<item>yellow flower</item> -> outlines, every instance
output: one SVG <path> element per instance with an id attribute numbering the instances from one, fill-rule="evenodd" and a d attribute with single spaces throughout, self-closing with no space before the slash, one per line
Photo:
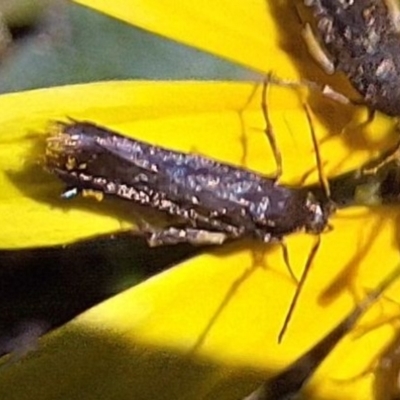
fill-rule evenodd
<path id="1" fill-rule="evenodd" d="M 277 345 L 277 336 L 296 286 L 288 275 L 279 246 L 244 243 L 228 245 L 190 260 L 90 310 L 63 328 L 47 336 L 40 349 L 22 362 L 2 371 L 0 383 L 5 399 L 11 392 L 17 399 L 136 398 L 232 399 L 246 396 L 263 380 L 275 374 L 303 353 L 322 337 L 354 306 L 366 289 L 373 288 L 398 262 L 395 221 L 400 211 L 394 209 L 367 210 L 359 208 L 336 213 L 332 220 L 334 230 L 323 235 L 321 246 L 283 343 Z M 56 199 L 63 186 L 38 165 L 47 124 L 52 120 L 71 118 L 90 120 L 124 133 L 175 149 L 198 152 L 263 172 L 272 172 L 275 166 L 263 132 L 260 91 L 247 103 L 254 88 L 253 83 L 202 82 L 109 82 L 43 90 L 0 96 L 2 134 L 0 138 L 0 245 L 4 248 L 50 245 L 129 228 L 133 222 L 128 215 L 105 213 L 104 205 L 89 201 L 66 202 Z M 290 4 L 263 0 L 218 2 L 129 1 L 88 0 L 79 2 L 138 26 L 211 52 L 266 73 L 272 71 L 280 77 L 293 79 L 321 77 L 300 40 L 295 10 Z M 283 182 L 294 183 L 315 166 L 310 131 L 301 104 L 304 100 L 311 104 L 316 131 L 320 139 L 331 133 L 339 133 L 356 114 L 362 119 L 367 114 L 323 99 L 313 93 L 303 96 L 292 89 L 272 86 L 268 98 L 273 126 L 284 160 Z M 385 324 L 357 338 L 349 335 L 310 381 L 310 399 L 373 399 L 374 374 L 366 374 L 354 379 L 372 365 L 393 334 L 392 326 Z M 324 142 L 320 149 L 329 174 L 356 167 L 377 151 L 371 147 L 392 140 L 393 121 L 379 115 L 362 133 L 351 130 Z M 311 235 L 297 234 L 287 239 L 291 264 L 297 276 L 301 274 L 314 239 Z M 371 323 L 397 310 L 391 303 L 382 301 L 369 315 Z M 342 88 L 340 79 L 331 81 Z"/>

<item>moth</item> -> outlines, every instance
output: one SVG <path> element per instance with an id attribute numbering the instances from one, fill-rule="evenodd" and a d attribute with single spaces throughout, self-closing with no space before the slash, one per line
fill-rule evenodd
<path id="1" fill-rule="evenodd" d="M 47 140 L 46 167 L 68 185 L 67 194 L 91 190 L 147 207 L 174 217 L 179 222 L 163 229 L 147 227 L 149 245 L 153 246 L 189 242 L 193 244 L 221 244 L 225 241 L 247 237 L 266 242 L 279 241 L 286 235 L 299 230 L 317 234 L 325 229 L 329 217 L 334 210 L 332 203 L 322 194 L 320 199 L 307 189 L 279 185 L 275 180 L 249 170 L 194 154 L 178 152 L 126 137 L 118 133 L 92 123 L 75 121 L 68 123 L 59 123 L 57 132 Z"/>
<path id="2" fill-rule="evenodd" d="M 56 132 L 47 139 L 46 168 L 61 179 L 68 186 L 63 197 L 69 197 L 88 190 L 102 195 L 111 196 L 134 203 L 173 217 L 176 223 L 160 228 L 143 223 L 139 233 L 145 235 L 150 246 L 169 245 L 185 242 L 197 245 L 219 245 L 225 242 L 242 238 L 249 238 L 266 242 L 281 242 L 284 236 L 302 230 L 317 235 L 317 241 L 311 251 L 279 336 L 279 342 L 284 334 L 320 243 L 320 235 L 328 226 L 328 219 L 336 209 L 320 172 L 320 179 L 323 190 L 316 195 L 307 188 L 278 185 L 277 180 L 252 171 L 195 154 L 178 152 L 130 138 L 90 122 L 73 121 L 68 123 L 58 123 Z M 292 276 L 287 252 L 284 246 L 284 259 Z M 321 171 L 322 165 L 318 152 L 316 152 L 318 170 Z M 315 135 L 311 128 L 314 145 L 317 146 Z M 311 127 L 310 114 L 305 110 Z"/>
<path id="3" fill-rule="evenodd" d="M 311 8 L 314 21 L 305 25 L 303 35 L 311 54 L 328 74 L 332 74 L 336 71 L 343 72 L 348 78 L 355 89 L 363 96 L 365 104 L 372 110 L 377 110 L 391 116 L 400 116 L 400 7 L 397 0 L 304 0 L 304 4 Z"/>

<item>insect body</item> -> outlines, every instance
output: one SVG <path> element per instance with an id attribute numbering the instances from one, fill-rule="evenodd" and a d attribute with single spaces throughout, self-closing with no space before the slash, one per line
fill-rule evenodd
<path id="1" fill-rule="evenodd" d="M 344 72 L 348 77 L 353 85 L 364 98 L 365 102 L 371 109 L 381 111 L 388 115 L 395 116 L 400 115 L 400 10 L 396 0 L 304 0 L 305 5 L 311 7 L 316 21 L 315 28 L 319 41 L 323 43 L 323 49 L 319 47 L 318 43 L 312 35 L 310 26 L 306 25 L 305 36 L 311 52 L 329 74 L 336 70 Z"/>
<path id="2" fill-rule="evenodd" d="M 328 217 L 333 210 L 330 202 L 325 199 L 317 199 L 309 190 L 278 185 L 276 181 L 251 171 L 196 155 L 176 152 L 125 137 L 119 134 L 87 122 L 73 122 L 68 124 L 59 124 L 59 131 L 48 139 L 46 158 L 47 168 L 65 182 L 69 188 L 98 191 L 146 206 L 178 218 L 180 223 L 162 230 L 154 230 L 148 240 L 151 245 L 171 244 L 181 242 L 220 244 L 226 240 L 247 237 L 255 238 L 265 242 L 278 241 L 285 235 L 301 229 L 314 233 L 320 233 L 326 226 Z"/>

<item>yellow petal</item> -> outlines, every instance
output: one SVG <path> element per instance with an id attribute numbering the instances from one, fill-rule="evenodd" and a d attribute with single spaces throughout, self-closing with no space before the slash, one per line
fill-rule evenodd
<path id="1" fill-rule="evenodd" d="M 92 199 L 64 201 L 59 198 L 64 186 L 54 177 L 45 172 L 40 164 L 43 160 L 45 136 L 51 120 L 64 120 L 69 117 L 90 120 L 129 135 L 174 149 L 186 151 L 195 151 L 223 161 L 237 164 L 266 173 L 272 173 L 276 167 L 267 141 L 263 132 L 265 124 L 261 111 L 260 86 L 254 96 L 254 84 L 244 83 L 189 83 L 110 82 L 85 85 L 69 86 L 0 96 L 0 106 L 3 111 L 1 123 L 3 130 L 0 140 L 0 224 L 4 227 L 0 234 L 0 246 L 4 248 L 26 247 L 66 243 L 87 237 L 128 229 L 133 225 L 134 217 L 129 211 L 130 205 L 119 202 L 114 209 L 108 202 L 96 203 Z M 316 168 L 308 125 L 295 90 L 275 87 L 269 93 L 269 108 L 279 147 L 284 154 L 284 182 L 298 183 L 306 172 Z M 342 155 L 349 154 L 344 137 L 336 136 L 321 147 L 323 160 L 329 162 L 327 171 L 337 171 L 338 167 L 354 168 L 370 155 L 370 151 L 361 149 L 345 159 Z M 378 140 L 391 130 L 393 123 L 383 118 L 377 118 L 354 139 L 359 146 L 361 140 Z M 332 114 L 333 118 L 322 123 L 330 123 L 329 129 L 338 132 L 343 121 Z M 316 128 L 323 137 L 326 128 L 316 122 Z"/>
<path id="2" fill-rule="evenodd" d="M 252 88 L 251 84 L 215 84 L 177 83 L 113 82 L 87 85 L 70 86 L 0 96 L 2 133 L 0 137 L 0 223 L 4 228 L 0 234 L 0 247 L 7 248 L 49 245 L 70 242 L 82 238 L 129 228 L 132 224 L 132 217 L 125 209 L 111 215 L 106 205 L 89 200 L 62 201 L 59 197 L 64 187 L 57 179 L 44 171 L 43 165 L 45 134 L 52 120 L 64 120 L 69 117 L 88 120 L 140 137 L 144 137 L 189 151 L 194 146 L 200 151 L 220 154 L 222 158 L 238 159 L 240 151 L 240 123 L 237 113 L 231 112 L 243 106 Z M 220 145 L 222 143 L 234 143 L 232 147 Z"/>
<path id="3" fill-rule="evenodd" d="M 214 317 L 230 289 L 254 263 L 255 244 L 245 244 L 251 249 L 226 248 L 164 275 L 93 310 L 50 338 L 41 353 L 36 353 L 21 366 L 5 373 L 3 386 L 8 393 L 17 382 L 39 381 L 40 393 L 28 392 L 19 384 L 20 398 L 56 397 L 69 388 L 78 386 L 96 399 L 99 380 L 108 389 L 110 398 L 122 388 L 129 387 L 129 393 L 164 393 L 163 389 L 154 385 L 166 360 L 158 355 L 167 348 L 186 354 L 194 349 L 208 360 L 230 366 L 229 370 L 212 367 L 205 378 L 199 371 L 194 379 L 200 386 L 188 386 L 190 398 L 210 392 L 213 399 L 239 375 L 243 380 L 243 366 L 265 370 L 265 378 L 287 365 L 325 334 L 355 303 L 354 295 L 374 286 L 398 259 L 398 250 L 393 244 L 397 211 L 382 209 L 376 213 L 356 210 L 340 213 L 331 220 L 336 230 L 326 234 L 283 345 L 277 346 L 276 339 L 296 285 L 288 277 L 279 249 L 265 244 L 264 268 L 259 268 L 232 294 L 232 299 L 213 323 Z M 0 97 L 0 104 L 5 112 L 1 150 L 3 191 L 1 221 L 3 229 L 1 243 L 21 246 L 67 242 L 90 235 L 121 229 L 120 215 L 109 213 L 93 200 L 81 203 L 55 201 L 61 188 L 56 178 L 31 169 L 41 154 L 38 150 L 48 120 L 65 118 L 88 119 L 130 135 L 172 148 L 187 151 L 192 150 L 263 172 L 272 172 L 276 166 L 262 130 L 265 124 L 260 108 L 260 89 L 247 105 L 253 84 L 205 83 L 173 83 L 117 82 L 51 89 Z M 284 160 L 284 182 L 297 183 L 305 171 L 315 168 L 315 159 L 308 126 L 298 95 L 292 90 L 275 87 L 269 93 L 271 119 Z M 371 398 L 373 375 L 344 387 L 342 381 L 349 381 L 368 366 L 376 354 L 365 353 L 365 335 L 356 345 L 352 342 L 341 352 L 357 362 L 342 368 L 336 363 L 316 376 L 314 390 L 333 399 L 341 399 L 345 389 L 349 398 Z M 360 140 L 373 142 L 386 136 L 394 124 L 380 116 L 358 136 L 335 136 L 321 146 L 322 159 L 328 162 L 327 171 L 334 172 L 343 167 L 354 168 L 370 156 Z M 93 369 L 99 351 L 98 342 L 88 345 L 87 338 L 100 337 L 102 351 L 110 351 L 103 343 L 110 340 L 122 340 L 130 349 L 129 358 L 146 376 L 130 384 L 132 369 L 125 374 L 115 374 L 115 363 L 126 362 L 126 355 L 113 354 L 105 369 L 96 373 Z M 295 235 L 288 240 L 291 263 L 296 273 L 300 275 L 311 247 L 312 237 L 305 235 Z M 334 113 L 327 119 L 313 118 L 319 139 L 332 129 L 335 133 L 343 128 L 343 120 Z M 177 369 L 163 372 L 167 379 L 190 380 L 187 359 L 168 355 L 168 360 L 177 360 Z M 381 348 L 390 335 L 387 327 L 372 332 L 376 349 Z M 64 386 L 51 386 L 55 380 L 48 377 L 63 370 Z M 75 364 L 90 371 L 82 384 Z M 345 139 L 352 139 L 353 147 L 349 148 Z M 67 346 L 74 343 L 73 357 Z M 6 216 L 14 215 L 11 225 Z M 249 377 L 246 387 L 254 383 Z M 243 109 L 243 121 L 238 114 Z"/>
<path id="4" fill-rule="evenodd" d="M 277 372 L 311 346 L 354 306 L 354 300 L 349 291 L 349 281 L 343 281 L 335 294 L 328 299 L 321 296 L 339 276 L 352 267 L 358 271 L 358 285 L 373 287 L 390 269 L 390 264 L 399 252 L 390 244 L 394 225 L 381 213 L 361 219 L 365 242 L 353 239 L 360 236 L 360 224 L 346 221 L 347 214 L 334 220 L 337 229 L 324 236 L 321 249 L 283 344 L 277 345 L 277 335 L 296 285 L 288 278 L 279 246 L 264 245 L 263 265 L 257 264 L 247 244 L 231 246 L 213 253 L 204 255 L 158 276 L 90 310 L 66 326 L 44 338 L 38 350 L 20 362 L 2 370 L 0 377 L 0 394 L 12 393 L 17 399 L 73 399 L 83 395 L 87 399 L 164 398 L 217 399 L 241 398 L 256 387 L 258 382 Z M 351 335 L 332 353 L 311 384 L 312 399 L 373 399 L 374 374 L 368 374 L 353 381 L 356 376 L 364 372 L 394 332 L 388 324 L 357 338 Z M 302 268 L 311 242 L 302 235 L 289 240 L 291 260 L 295 268 Z M 398 313 L 397 307 L 383 299 L 369 317 L 370 322 L 384 316 L 384 310 Z M 379 236 L 363 249 L 371 238 L 371 226 L 379 228 Z M 398 284 L 389 293 L 398 297 Z M 350 258 L 362 250 L 362 254 L 354 260 Z M 388 262 L 379 260 L 384 253 Z M 352 242 L 353 254 L 349 249 Z"/>
<path id="5" fill-rule="evenodd" d="M 352 210 L 340 213 L 331 220 L 336 230 L 326 234 L 283 345 L 276 345 L 277 335 L 295 287 L 289 278 L 278 249 L 267 245 L 262 268 L 257 268 L 234 292 L 225 306 L 224 300 L 232 287 L 251 267 L 255 267 L 254 244 L 249 248 L 228 247 L 169 272 L 92 310 L 45 340 L 43 348 L 16 368 L 9 368 L 0 378 L 5 396 L 11 392 L 19 398 L 76 398 L 82 395 L 94 398 L 229 398 L 247 395 L 254 383 L 251 376 L 247 381 L 241 367 L 261 368 L 265 378 L 287 365 L 318 340 L 350 310 L 365 288 L 373 288 L 398 260 L 395 223 L 398 217 L 397 209 L 382 209 L 378 211 Z M 63 118 L 66 114 L 76 118 L 91 119 L 128 134 L 183 150 L 195 149 L 200 152 L 262 171 L 273 171 L 272 156 L 260 132 L 263 122 L 257 100 L 245 114 L 246 140 L 237 111 L 243 107 L 251 91 L 251 85 L 205 84 L 194 85 L 160 84 L 149 85 L 116 83 L 111 95 L 107 84 L 61 89 L 0 99 L 6 120 L 2 124 L 10 155 L 3 149 L 6 192 L 2 201 L 15 217 L 0 222 L 17 224 L 3 236 L 12 247 L 17 245 L 17 233 L 22 225 L 13 204 L 21 193 L 26 193 L 27 203 L 18 203 L 25 228 L 21 246 L 64 242 L 97 233 L 112 231 L 121 227 L 119 220 L 91 212 L 93 201 L 81 215 L 76 208 L 68 206 L 67 216 L 53 222 L 48 206 L 54 190 L 41 197 L 42 188 L 33 189 L 32 181 L 20 179 L 33 177 L 21 163 L 39 139 L 26 136 L 27 129 L 43 130 L 47 118 Z M 300 76 L 284 50 L 288 44 L 293 45 L 291 56 L 301 49 L 293 9 L 259 0 L 249 3 L 240 2 L 181 4 L 178 9 L 170 2 L 120 2 L 90 1 L 90 5 L 149 30 L 180 40 L 263 71 L 272 70 L 282 76 Z M 388 324 L 355 340 L 347 340 L 333 353 L 311 383 L 314 398 L 344 399 L 373 399 L 374 374 L 352 379 L 371 365 L 393 332 Z M 290 97 L 282 88 L 283 95 L 273 94 L 271 102 L 272 120 L 284 158 L 284 182 L 294 182 L 315 165 L 307 124 L 296 96 Z M 329 162 L 327 170 L 331 172 L 356 166 L 369 155 L 359 137 L 346 136 L 327 141 L 321 148 L 323 159 Z M 318 135 L 341 131 L 345 125 L 340 107 L 325 105 L 315 112 Z M 299 276 L 308 254 L 312 239 L 305 235 L 295 235 L 288 240 L 291 263 Z M 366 128 L 365 139 L 371 144 L 386 136 L 391 127 L 391 122 L 380 118 Z M 174 354 L 190 354 L 194 349 L 208 361 L 219 365 L 202 367 Z M 382 302 L 368 318 L 384 317 L 383 310 L 394 312 L 388 303 Z M 84 216 L 91 219 L 89 230 L 77 234 L 78 222 Z M 52 106 L 67 99 L 65 105 L 55 110 Z M 23 117 L 14 110 L 23 103 Z M 51 189 L 51 184 L 39 179 L 41 185 Z M 246 387 L 236 386 L 238 374 L 241 381 Z M 182 381 L 191 383 L 182 390 Z M 47 217 L 34 219 L 41 212 Z M 83 99 L 87 102 L 84 111 L 81 106 Z M 25 386 L 20 382 L 35 382 Z M 82 369 L 88 373 L 82 377 Z"/>
<path id="6" fill-rule="evenodd" d="M 226 247 L 166 273 L 97 307 L 44 340 L 44 347 L 17 367 L 11 368 L 0 377 L 4 391 L 18 390 L 18 398 L 73 398 L 77 394 L 70 389 L 78 386 L 87 398 L 99 396 L 97 387 L 101 381 L 103 398 L 111 398 L 122 391 L 146 397 L 151 393 L 164 393 L 164 381 L 174 392 L 181 381 L 197 382 L 186 387 L 189 398 L 203 398 L 205 393 L 216 399 L 237 391 L 244 395 L 256 385 L 252 375 L 247 379 L 242 367 L 259 369 L 265 379 L 290 363 L 330 330 L 357 302 L 365 289 L 374 287 L 398 260 L 398 250 L 394 243 L 397 209 L 382 209 L 376 212 L 358 209 L 338 213 L 331 221 L 335 229 L 323 236 L 320 249 L 283 344 L 277 345 L 277 336 L 296 286 L 289 277 L 279 247 L 249 243 Z M 276 166 L 262 130 L 265 124 L 260 109 L 260 89 L 247 105 L 254 86 L 250 84 L 208 83 L 139 83 L 117 82 L 54 89 L 1 97 L 3 108 L 8 110 L 2 149 L 4 199 L 11 195 L 11 201 L 3 202 L 3 208 L 24 215 L 23 223 L 30 228 L 28 239 L 17 235 L 22 229 L 15 217 L 10 230 L 3 229 L 4 242 L 15 232 L 14 243 L 23 246 L 29 243 L 69 240 L 88 235 L 88 231 L 77 232 L 83 211 L 91 234 L 100 233 L 92 221 L 101 221 L 108 230 L 121 229 L 108 221 L 115 221 L 113 214 L 99 214 L 91 207 L 103 205 L 87 200 L 88 209 L 80 212 L 74 202 L 52 202 L 61 188 L 55 177 L 48 175 L 46 183 L 38 187 L 39 175 L 26 175 L 35 181 L 25 180 L 23 187 L 15 177 L 26 172 L 26 165 L 35 161 L 29 149 L 44 139 L 42 134 L 29 134 L 31 130 L 43 132 L 48 118 L 58 119 L 67 116 L 89 119 L 132 136 L 180 150 L 192 150 L 260 171 L 272 172 Z M 390 326 L 386 325 L 340 347 L 316 376 L 313 391 L 330 399 L 355 398 L 372 398 L 373 375 L 367 375 L 353 384 L 352 378 L 369 366 L 392 333 Z M 316 165 L 308 125 L 296 91 L 274 86 L 269 95 L 271 119 L 284 159 L 284 181 L 293 183 Z M 370 156 L 366 150 L 350 153 L 345 141 L 346 135 L 329 138 L 321 147 L 322 159 L 328 161 L 327 170 L 336 171 L 345 159 L 345 166 L 352 169 Z M 299 234 L 287 239 L 291 264 L 298 277 L 301 273 L 313 242 L 311 235 Z M 392 121 L 378 117 L 359 137 L 373 141 L 377 131 L 383 136 L 392 129 Z M 196 371 L 193 376 L 186 356 L 194 350 L 208 361 L 206 371 L 193 361 Z M 316 132 L 320 137 L 326 134 L 325 126 L 314 118 Z M 53 220 L 67 231 L 55 238 Z M 17 383 L 35 380 L 38 392 Z M 366 352 L 365 347 L 372 336 L 376 352 Z M 332 117 L 331 126 L 339 130 L 341 120 Z M 378 306 L 370 319 L 383 316 Z M 118 365 L 128 366 L 124 373 L 116 373 Z M 225 300 L 235 282 L 239 282 L 237 289 Z M 24 115 L 16 106 L 24 99 Z M 45 217 L 39 224 L 35 218 L 41 211 Z M 165 371 L 165 362 L 173 363 L 174 369 Z M 86 100 L 84 109 L 76 102 L 77 98 Z M 123 350 L 122 354 L 109 345 L 110 341 Z M 63 386 L 55 377 L 62 370 Z M 81 369 L 89 371 L 82 383 Z M 242 121 L 237 112 L 245 107 Z M 345 368 L 337 362 L 346 360 Z M 50 107 L 56 101 L 58 109 Z M 240 376 L 239 386 L 234 385 Z"/>
<path id="7" fill-rule="evenodd" d="M 297 70 L 293 64 L 291 57 L 299 54 L 306 49 L 300 35 L 301 25 L 298 19 L 294 5 L 290 2 L 257 0 L 243 2 L 239 0 L 210 2 L 203 0 L 194 2 L 185 0 L 178 3 L 168 0 L 164 1 L 154 0 L 135 0 L 127 1 L 119 0 L 111 2 L 106 0 L 76 0 L 77 3 L 93 8 L 144 29 L 209 52 L 263 72 L 272 70 L 281 76 L 294 77 L 298 76 Z M 313 64 L 307 68 L 313 68 Z"/>

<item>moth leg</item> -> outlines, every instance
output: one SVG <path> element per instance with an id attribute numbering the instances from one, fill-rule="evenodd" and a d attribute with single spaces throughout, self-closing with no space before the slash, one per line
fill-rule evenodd
<path id="1" fill-rule="evenodd" d="M 220 245 L 229 238 L 226 233 L 186 227 L 175 227 L 173 226 L 162 228 L 152 225 L 142 218 L 138 216 L 136 220 L 138 227 L 138 233 L 145 236 L 150 247 L 154 247 L 166 245 L 172 245 L 182 243 L 189 243 L 195 245 Z"/>
<path id="2" fill-rule="evenodd" d="M 294 272 L 291 266 L 289 258 L 289 253 L 287 245 L 283 241 L 279 242 L 279 243 L 282 249 L 283 259 L 287 269 L 288 269 L 289 273 L 291 277 L 297 285 L 299 282 L 299 281 Z"/>
<path id="3" fill-rule="evenodd" d="M 388 11 L 388 15 L 394 27 L 396 33 L 400 33 L 400 7 L 398 1 L 399 0 L 384 0 L 384 2 L 386 6 Z"/>
<path id="4" fill-rule="evenodd" d="M 309 23 L 306 23 L 302 31 L 302 35 L 305 43 L 311 56 L 320 66 L 326 74 L 331 75 L 335 72 L 334 64 L 327 53 L 324 50 L 314 33 Z M 368 107 L 368 116 L 366 121 L 360 124 L 361 127 L 369 124 L 374 119 L 374 110 L 369 108 L 367 103 L 362 100 L 351 99 L 341 93 L 336 91 L 328 85 L 324 85 L 321 89 L 322 94 L 326 97 L 336 102 L 343 104 L 350 104 L 358 106 L 362 105 Z M 386 0 L 390 3 L 393 3 L 398 0 Z M 396 18 L 398 14 L 392 11 Z"/>
<path id="5" fill-rule="evenodd" d="M 219 245 L 226 241 L 229 237 L 231 239 L 241 236 L 240 230 L 236 230 L 232 227 L 218 220 L 210 220 L 193 210 L 191 210 L 191 218 L 194 223 L 208 223 L 210 226 L 210 230 L 181 226 L 170 226 L 162 227 L 150 223 L 137 212 L 133 210 L 131 210 L 136 222 L 137 228 L 136 234 L 145 236 L 150 247 L 152 247 L 182 243 L 190 243 L 194 245 Z M 177 209 L 177 213 L 186 211 L 183 209 Z"/>
<path id="6" fill-rule="evenodd" d="M 150 247 L 153 247 L 165 245 L 171 245 L 181 243 L 189 243 L 195 245 L 220 245 L 229 238 L 227 234 L 222 232 L 216 232 L 193 228 L 186 228 L 170 227 L 163 229 L 154 229 L 147 227 L 143 232 L 147 237 L 147 241 Z"/>
<path id="7" fill-rule="evenodd" d="M 328 85 L 318 86 L 320 85 L 315 85 L 310 82 L 305 85 L 312 90 L 319 90 L 323 96 L 333 101 L 344 105 L 361 106 L 367 108 L 367 119 L 363 122 L 358 122 L 355 124 L 355 128 L 361 128 L 367 125 L 372 122 L 375 116 L 375 109 L 371 108 L 367 102 L 363 99 L 354 99 L 348 97 L 342 93 L 338 92 Z"/>
<path id="8" fill-rule="evenodd" d="M 372 108 L 364 99 L 352 99 L 339 92 L 335 91 L 333 88 L 328 85 L 324 85 L 319 89 L 323 96 L 338 103 L 345 105 L 359 106 L 366 107 L 367 111 L 367 117 L 365 121 L 361 122 L 350 122 L 349 125 L 344 128 L 343 132 L 350 128 L 349 127 L 350 125 L 352 129 L 360 129 L 364 127 L 369 125 L 374 119 L 376 110 Z M 310 85 L 309 87 L 315 90 L 315 86 Z"/>
<path id="9" fill-rule="evenodd" d="M 386 165 L 392 162 L 398 164 L 400 159 L 400 144 L 397 144 L 394 151 L 390 154 L 386 155 L 377 163 L 376 162 L 371 165 L 368 165 L 361 169 L 362 174 L 365 175 L 373 175 L 377 174 L 379 170 L 383 168 Z"/>
<path id="10" fill-rule="evenodd" d="M 324 97 L 329 98 L 329 99 L 341 104 L 346 105 L 366 105 L 366 103 L 364 103 L 360 100 L 352 100 L 343 94 L 334 90 L 331 86 L 327 85 L 323 85 L 322 87 L 318 87 Z M 313 88 L 312 85 L 311 88 Z"/>
<path id="11" fill-rule="evenodd" d="M 329 57 L 324 50 L 316 37 L 313 32 L 311 27 L 309 23 L 306 23 L 302 31 L 302 36 L 310 54 L 313 58 L 322 68 L 327 74 L 331 75 L 335 72 L 335 68 L 333 62 Z"/>

